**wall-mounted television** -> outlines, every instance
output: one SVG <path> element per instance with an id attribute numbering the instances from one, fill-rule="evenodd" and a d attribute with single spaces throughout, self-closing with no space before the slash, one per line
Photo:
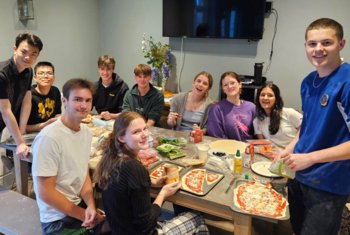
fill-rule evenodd
<path id="1" fill-rule="evenodd" d="M 163 0 L 163 36 L 168 37 L 176 37 L 211 38 L 249 39 L 254 40 L 262 39 L 264 28 L 264 21 L 266 0 Z"/>

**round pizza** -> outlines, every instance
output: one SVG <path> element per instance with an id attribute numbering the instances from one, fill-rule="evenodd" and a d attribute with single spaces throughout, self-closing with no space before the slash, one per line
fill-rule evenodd
<path id="1" fill-rule="evenodd" d="M 241 210 L 251 214 L 259 215 L 274 218 L 282 218 L 286 216 L 286 211 L 288 203 L 286 199 L 272 188 L 257 182 L 245 182 L 236 187 L 234 191 L 234 205 Z"/>

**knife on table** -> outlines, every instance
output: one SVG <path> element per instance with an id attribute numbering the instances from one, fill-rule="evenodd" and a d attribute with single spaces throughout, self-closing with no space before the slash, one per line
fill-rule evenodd
<path id="1" fill-rule="evenodd" d="M 235 181 L 237 178 L 238 177 L 234 176 L 231 181 L 228 187 L 225 192 L 226 195 L 230 189 L 233 185 Z"/>

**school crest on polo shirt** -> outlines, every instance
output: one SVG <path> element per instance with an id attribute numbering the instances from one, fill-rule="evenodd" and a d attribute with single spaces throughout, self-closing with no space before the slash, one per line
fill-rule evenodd
<path id="1" fill-rule="evenodd" d="M 329 98 L 328 94 L 323 94 L 320 100 L 321 107 L 322 106 L 327 106 L 329 99 Z"/>

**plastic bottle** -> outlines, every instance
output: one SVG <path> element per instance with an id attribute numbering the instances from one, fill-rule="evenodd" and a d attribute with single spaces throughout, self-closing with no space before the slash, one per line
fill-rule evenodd
<path id="1" fill-rule="evenodd" d="M 252 144 L 250 144 L 249 147 L 250 161 L 251 166 L 254 162 L 254 153 L 255 155 L 254 150 L 254 145 Z"/>
<path id="2" fill-rule="evenodd" d="M 234 174 L 237 175 L 241 175 L 242 173 L 242 158 L 240 152 L 240 150 L 237 150 L 236 154 L 234 158 Z"/>
<path id="3" fill-rule="evenodd" d="M 248 170 L 251 166 L 251 156 L 249 152 L 249 146 L 247 146 L 243 155 L 243 167 L 248 168 Z"/>

